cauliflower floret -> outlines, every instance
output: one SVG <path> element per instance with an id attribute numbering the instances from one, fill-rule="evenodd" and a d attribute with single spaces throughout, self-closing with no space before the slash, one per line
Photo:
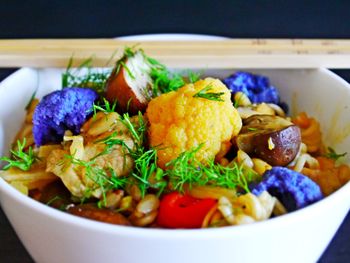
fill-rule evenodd
<path id="1" fill-rule="evenodd" d="M 253 103 L 258 103 L 265 102 L 278 104 L 280 101 L 279 94 L 278 90 L 274 87 L 270 85 L 269 80 L 267 77 L 246 72 L 237 72 L 232 75 L 223 80 L 223 81 L 232 92 L 232 93 L 241 92 L 245 93 Z"/>
<path id="2" fill-rule="evenodd" d="M 286 112 L 288 112 L 288 106 L 285 102 L 281 102 L 279 92 L 275 87 L 270 84 L 269 78 L 262 75 L 256 75 L 251 73 L 245 72 L 237 72 L 223 80 L 223 83 L 229 88 L 233 95 L 238 92 L 242 92 L 248 96 L 249 100 L 253 103 L 273 103 L 278 105 Z"/>
<path id="3" fill-rule="evenodd" d="M 262 180 L 257 186 L 253 188 L 252 193 L 259 196 L 262 192 L 267 191 L 273 196 L 277 197 L 281 201 L 288 211 L 293 211 L 304 207 L 322 199 L 323 195 L 321 191 L 319 186 L 313 181 L 307 177 L 293 170 L 284 167 L 276 166 L 271 169 L 265 172 L 262 178 Z"/>
<path id="4" fill-rule="evenodd" d="M 167 163 L 179 156 L 182 152 L 193 149 L 203 143 L 203 145 L 196 154 L 196 158 L 200 161 L 208 160 L 213 158 L 218 154 L 223 143 L 229 142 L 233 136 L 238 134 L 242 126 L 242 122 L 238 112 L 232 105 L 230 92 L 220 80 L 211 78 L 207 78 L 192 84 L 187 84 L 175 92 L 170 92 L 162 95 L 150 101 L 146 113 L 150 124 L 149 131 L 149 139 L 151 146 L 159 148 L 158 153 L 158 165 L 164 169 Z M 224 101 L 210 100 L 205 98 L 193 96 L 204 89 L 209 93 L 224 93 L 219 97 Z"/>
<path id="5" fill-rule="evenodd" d="M 74 134 L 78 134 L 82 125 L 86 120 L 90 112 L 88 111 L 92 108 L 94 101 L 98 98 L 98 94 L 94 90 L 85 88 L 65 88 L 65 89 L 52 92 L 44 97 L 40 102 L 35 109 L 33 117 L 33 132 L 35 144 L 39 146 L 52 142 L 56 143 L 61 141 L 66 130 L 71 130 Z"/>

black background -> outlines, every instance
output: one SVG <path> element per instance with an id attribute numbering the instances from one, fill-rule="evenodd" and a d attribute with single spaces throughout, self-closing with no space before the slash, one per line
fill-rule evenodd
<path id="1" fill-rule="evenodd" d="M 187 33 L 208 34 L 239 38 L 350 38 L 350 1 L 209 1 L 205 0 L 199 1 L 156 1 L 152 0 L 144 1 L 82 1 L 8 1 L 0 0 L 0 38 L 75 38 L 112 37 L 128 35 L 154 33 Z M 33 262 L 23 247 L 0 209 L 0 262 Z M 350 215 L 348 215 L 333 241 L 320 260 L 320 262 L 350 262 Z M 0 69 L 0 80 L 1 80 L 15 69 Z M 349 71 L 345 70 L 335 71 L 350 82 L 350 76 Z M 291 254 L 297 252 L 291 246 Z"/>

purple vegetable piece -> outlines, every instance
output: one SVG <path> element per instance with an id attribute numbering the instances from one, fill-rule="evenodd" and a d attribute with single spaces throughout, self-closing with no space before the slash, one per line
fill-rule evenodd
<path id="1" fill-rule="evenodd" d="M 223 81 L 227 87 L 231 90 L 231 93 L 242 92 L 248 96 L 252 103 L 260 103 L 264 102 L 269 103 L 280 104 L 280 98 L 278 90 L 275 87 L 271 86 L 268 78 L 264 76 L 256 75 L 246 72 L 237 72 L 225 79 Z"/>
<path id="2" fill-rule="evenodd" d="M 36 107 L 33 117 L 33 132 L 35 144 L 38 146 L 48 143 L 56 143 L 62 141 L 65 130 L 70 130 L 75 134 L 79 134 L 82 125 L 90 114 L 94 101 L 98 98 L 98 94 L 94 90 L 86 88 L 74 88 L 66 88 L 62 90 L 55 91 L 45 96 Z"/>
<path id="3" fill-rule="evenodd" d="M 297 172 L 284 167 L 276 166 L 269 170 L 264 173 L 262 181 L 258 185 L 253 188 L 252 193 L 256 195 L 260 195 L 264 191 L 268 191 L 272 195 L 276 197 L 281 201 L 288 211 L 293 211 L 302 208 L 319 200 L 323 198 L 323 196 L 319 186 L 313 181 L 309 178 Z"/>

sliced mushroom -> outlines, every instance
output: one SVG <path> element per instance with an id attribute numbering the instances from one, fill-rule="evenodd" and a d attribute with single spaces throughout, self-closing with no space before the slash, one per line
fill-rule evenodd
<path id="1" fill-rule="evenodd" d="M 238 148 L 245 152 L 261 159 L 274 166 L 284 166 L 290 163 L 295 157 L 298 152 L 301 142 L 301 137 L 300 130 L 297 126 L 285 119 L 277 116 L 267 115 L 253 115 L 243 121 L 243 126 L 241 131 L 236 140 Z"/>
<path id="2" fill-rule="evenodd" d="M 68 208 L 67 212 L 75 215 L 78 216 L 86 218 L 103 222 L 108 223 L 120 225 L 130 225 L 130 222 L 121 214 L 115 211 L 105 208 L 99 208 L 97 207 L 93 204 L 82 204 L 78 205 L 74 205 Z"/>
<path id="3" fill-rule="evenodd" d="M 151 97 L 152 78 L 150 77 L 151 67 L 142 51 L 136 51 L 135 53 L 124 56 L 121 60 L 117 62 L 116 66 L 107 82 L 106 91 L 106 98 L 111 102 L 117 102 L 117 105 L 122 112 L 128 111 L 132 114 L 135 114 L 139 111 L 144 111 Z"/>

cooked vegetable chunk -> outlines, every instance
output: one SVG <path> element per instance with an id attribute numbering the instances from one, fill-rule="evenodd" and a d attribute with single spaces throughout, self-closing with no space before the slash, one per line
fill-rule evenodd
<path id="1" fill-rule="evenodd" d="M 86 120 L 89 115 L 93 105 L 94 101 L 98 98 L 98 94 L 94 90 L 85 88 L 65 88 L 65 89 L 53 92 L 45 96 L 36 107 L 33 117 L 33 132 L 35 143 L 38 146 L 48 143 L 55 142 L 53 143 L 61 142 L 65 131 L 70 130 L 75 134 L 79 134 L 81 126 Z"/>
<path id="2" fill-rule="evenodd" d="M 242 122 L 238 112 L 233 106 L 230 97 L 230 92 L 220 80 L 211 78 L 197 81 L 193 84 L 187 84 L 175 92 L 170 92 L 162 95 L 150 101 L 146 112 L 150 124 L 149 133 L 150 144 L 155 147 L 159 146 L 158 155 L 158 164 L 161 168 L 165 168 L 167 163 L 176 158 L 183 152 L 190 150 L 203 144 L 196 154 L 197 161 L 204 162 L 214 158 L 219 152 L 223 143 L 228 143 L 232 137 L 238 134 L 242 126 Z"/>
<path id="3" fill-rule="evenodd" d="M 277 166 L 265 172 L 263 176 L 263 180 L 252 190 L 252 194 L 259 195 L 264 191 L 268 191 L 272 196 L 276 197 L 281 201 L 288 211 L 293 211 L 302 208 L 319 200 L 323 198 L 323 196 L 319 186 L 313 181 L 307 177 L 295 171 L 282 167 Z"/>
<path id="4" fill-rule="evenodd" d="M 116 102 L 119 109 L 123 112 L 127 112 L 134 114 L 145 110 L 149 101 L 152 96 L 151 90 L 153 83 L 150 75 L 151 73 L 151 67 L 145 55 L 142 51 L 132 52 L 130 51 L 126 54 L 116 63 L 116 66 L 111 75 L 106 86 L 106 98 L 111 102 Z"/>
<path id="5" fill-rule="evenodd" d="M 164 196 L 160 203 L 159 213 L 157 220 L 158 225 L 167 228 L 201 228 L 204 218 L 210 210 L 216 205 L 217 201 L 211 198 L 198 199 L 193 197 L 188 194 L 184 195 L 177 192 L 173 192 Z"/>
<path id="6" fill-rule="evenodd" d="M 118 225 L 130 225 L 130 222 L 121 214 L 117 212 L 112 210 L 99 208 L 93 204 L 82 204 L 69 207 L 67 211 L 72 214 L 82 217 L 102 222 Z"/>
<path id="7" fill-rule="evenodd" d="M 278 90 L 274 87 L 270 85 L 268 77 L 253 74 L 246 72 L 237 72 L 223 80 L 224 84 L 230 89 L 233 94 L 237 92 L 242 92 L 246 94 L 253 103 L 259 103 L 263 102 L 279 104 L 280 100 L 279 94 Z"/>
<path id="8" fill-rule="evenodd" d="M 300 147 L 301 141 L 300 129 L 297 126 L 285 119 L 277 116 L 267 115 L 253 115 L 243 121 L 243 127 L 236 141 L 238 148 L 249 154 L 251 154 L 260 158 L 271 165 L 278 166 L 284 166 L 290 163 L 296 156 Z"/>

